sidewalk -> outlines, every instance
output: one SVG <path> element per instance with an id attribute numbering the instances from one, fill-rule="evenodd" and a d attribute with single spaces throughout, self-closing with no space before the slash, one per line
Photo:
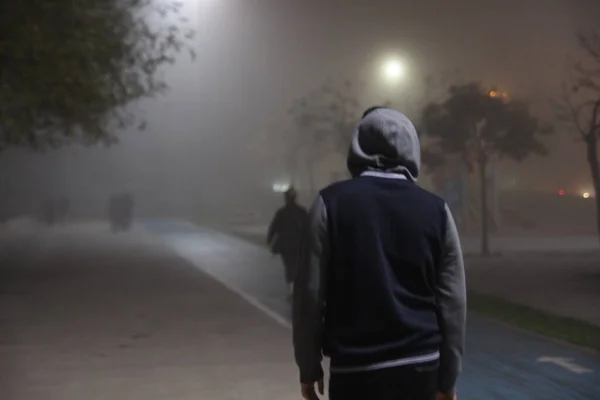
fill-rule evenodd
<path id="1" fill-rule="evenodd" d="M 0 367 L 0 398 L 4 400 L 160 400 L 299 399 L 297 373 L 293 362 L 289 331 L 177 256 L 150 236 L 139 233 L 116 235 L 101 232 L 64 229 L 60 232 L 48 231 L 11 240 L 6 234 L 0 237 Z"/>

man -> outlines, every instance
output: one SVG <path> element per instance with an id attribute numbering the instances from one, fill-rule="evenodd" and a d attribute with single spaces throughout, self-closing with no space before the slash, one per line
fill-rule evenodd
<path id="1" fill-rule="evenodd" d="M 414 125 L 402 113 L 388 108 L 374 107 L 366 112 L 354 134 L 347 162 L 352 179 L 334 184 L 321 191 L 309 212 L 309 260 L 298 270 L 293 312 L 295 357 L 299 367 L 302 393 L 306 400 L 315 400 L 323 390 L 322 353 L 330 357 L 330 376 L 329 395 L 331 400 L 367 399 L 372 400 L 443 400 L 456 398 L 455 386 L 461 367 L 465 331 L 466 309 L 465 275 L 459 238 L 451 212 L 443 200 L 416 185 L 420 164 L 420 145 Z"/>
<path id="2" fill-rule="evenodd" d="M 284 194 L 284 206 L 277 211 L 269 227 L 267 237 L 267 241 L 271 248 L 273 254 L 280 254 L 283 262 L 285 273 L 285 279 L 288 289 L 288 298 L 291 299 L 294 291 L 294 283 L 297 267 L 301 259 L 307 223 L 307 212 L 304 208 L 297 204 L 297 194 L 294 188 L 290 187 Z"/>
<path id="3" fill-rule="evenodd" d="M 128 191 L 121 194 L 121 220 L 122 230 L 127 231 L 130 229 L 133 222 L 135 201 L 133 195 Z"/>
<path id="4" fill-rule="evenodd" d="M 122 196 L 117 194 L 112 194 L 108 200 L 107 208 L 110 225 L 111 232 L 118 232 L 122 230 L 122 221 L 123 215 Z"/>

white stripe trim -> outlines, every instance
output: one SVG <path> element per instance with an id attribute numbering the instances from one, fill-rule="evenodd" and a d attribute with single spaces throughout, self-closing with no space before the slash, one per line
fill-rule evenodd
<path id="1" fill-rule="evenodd" d="M 377 171 L 365 171 L 360 175 L 363 176 L 368 176 L 384 178 L 393 179 L 407 180 L 407 177 L 403 174 L 387 172 Z"/>
<path id="2" fill-rule="evenodd" d="M 331 373 L 346 373 L 361 372 L 372 371 L 402 366 L 425 363 L 438 360 L 440 357 L 440 352 L 436 352 L 430 354 L 406 358 L 383 362 L 362 366 L 338 367 L 331 366 L 330 369 Z"/>

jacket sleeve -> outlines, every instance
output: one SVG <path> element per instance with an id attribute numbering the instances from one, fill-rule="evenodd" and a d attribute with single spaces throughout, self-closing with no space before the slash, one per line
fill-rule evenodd
<path id="1" fill-rule="evenodd" d="M 455 392 L 456 383 L 461 370 L 464 347 L 466 324 L 466 287 L 464 263 L 458 232 L 450 209 L 445 205 L 446 225 L 443 247 L 443 253 L 438 272 L 436 293 L 440 312 L 440 325 L 442 336 L 442 342 L 440 350 L 440 366 L 438 382 L 438 390 L 443 393 L 448 394 Z"/>
<path id="2" fill-rule="evenodd" d="M 306 244 L 305 261 L 300 264 L 294 286 L 293 311 L 293 339 L 295 359 L 300 372 L 300 379 L 302 383 L 313 383 L 324 377 L 321 364 L 322 356 L 323 317 L 325 289 L 325 269 L 327 265 L 328 253 L 327 210 L 320 195 L 315 201 L 309 212 L 306 236 Z"/>

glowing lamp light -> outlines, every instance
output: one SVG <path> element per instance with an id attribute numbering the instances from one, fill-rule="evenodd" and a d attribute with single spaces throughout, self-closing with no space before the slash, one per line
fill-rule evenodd
<path id="1" fill-rule="evenodd" d="M 582 194 L 582 198 L 587 199 L 591 198 L 590 197 L 590 193 L 589 192 L 585 192 Z"/>
<path id="2" fill-rule="evenodd" d="M 283 193 L 287 191 L 290 187 L 291 186 L 287 183 L 275 183 L 272 188 L 274 192 L 279 193 Z"/>
<path id="3" fill-rule="evenodd" d="M 384 62 L 382 70 L 383 76 L 385 80 L 389 83 L 395 83 L 399 81 L 405 77 L 406 72 L 406 68 L 404 63 L 399 59 L 394 58 L 390 58 Z"/>
<path id="4" fill-rule="evenodd" d="M 559 197 L 560 196 L 564 196 L 565 195 L 565 191 L 564 189 L 560 189 L 558 192 Z"/>

